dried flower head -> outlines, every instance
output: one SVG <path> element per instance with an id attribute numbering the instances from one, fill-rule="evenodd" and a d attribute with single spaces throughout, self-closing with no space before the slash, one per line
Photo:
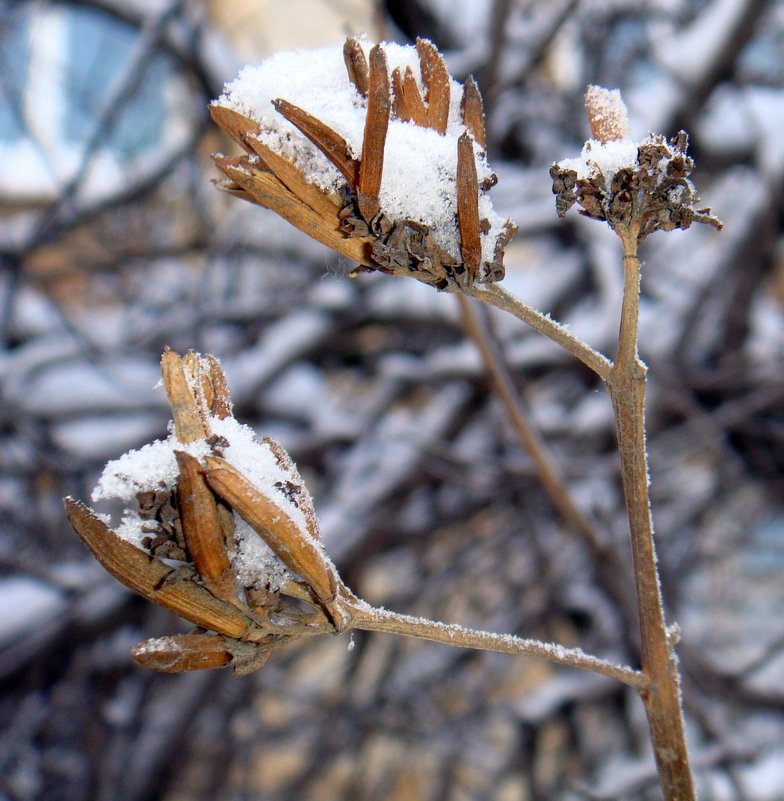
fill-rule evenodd
<path id="1" fill-rule="evenodd" d="M 310 496 L 287 452 L 272 440 L 257 441 L 252 431 L 234 420 L 225 378 L 217 360 L 190 352 L 183 357 L 166 350 L 161 361 L 163 380 L 174 419 L 169 438 L 130 452 L 106 466 L 92 499 L 117 498 L 127 504 L 120 524 L 115 528 L 85 505 L 66 498 L 67 516 L 87 547 L 109 572 L 132 590 L 178 614 L 198 627 L 197 632 L 150 640 L 135 647 L 131 653 L 139 664 L 165 671 L 183 671 L 230 665 L 240 674 L 259 668 L 275 648 L 297 637 L 340 631 L 347 625 L 343 603 L 350 595 L 323 549 Z"/>
<path id="2" fill-rule="evenodd" d="M 631 139 L 627 112 L 619 93 L 591 85 L 586 93 L 586 109 L 594 138 L 586 142 L 580 157 L 561 161 L 550 168 L 557 213 L 562 217 L 575 202 L 580 206 L 580 213 L 594 219 L 607 221 L 613 229 L 636 230 L 638 242 L 656 230 L 688 229 L 693 222 L 705 223 L 720 229 L 723 224 L 705 208 L 695 208 L 699 200 L 689 177 L 694 165 L 693 161 L 687 154 L 688 136 L 682 131 L 668 142 L 663 135 L 651 134 L 638 142 Z"/>
<path id="3" fill-rule="evenodd" d="M 486 193 L 496 180 L 484 157 L 485 133 L 481 97 L 471 77 L 463 87 L 450 77 L 442 57 L 431 41 L 418 40 L 413 48 L 393 44 L 373 45 L 352 36 L 343 47 L 277 54 L 256 67 L 246 67 L 210 108 L 214 121 L 247 152 L 239 157 L 216 156 L 214 160 L 226 177 L 218 186 L 228 192 L 271 209 L 309 235 L 360 264 L 353 274 L 366 270 L 411 276 L 439 289 L 453 291 L 504 278 L 503 252 L 516 227 L 494 211 Z"/>

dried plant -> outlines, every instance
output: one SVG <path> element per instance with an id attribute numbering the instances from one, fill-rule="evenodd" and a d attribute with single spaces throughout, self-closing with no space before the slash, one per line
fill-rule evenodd
<path id="1" fill-rule="evenodd" d="M 197 625 L 196 632 L 144 642 L 132 651 L 138 663 L 161 670 L 178 671 L 230 665 L 240 674 L 260 667 L 274 650 L 294 639 L 358 628 L 418 637 L 456 646 L 533 656 L 610 676 L 637 690 L 645 707 L 663 795 L 669 801 L 696 799 L 685 738 L 675 646 L 677 629 L 666 624 L 659 584 L 650 509 L 644 415 L 645 367 L 638 357 L 639 243 L 653 231 L 687 227 L 696 222 L 722 227 L 708 209 L 698 209 L 683 132 L 670 142 L 655 134 L 634 143 L 620 94 L 591 86 L 586 104 L 593 135 L 580 156 L 551 167 L 557 211 L 562 216 L 575 203 L 587 217 L 606 221 L 623 242 L 625 287 L 616 357 L 613 362 L 498 285 L 503 275 L 503 250 L 515 227 L 494 213 L 483 194 L 496 180 L 484 161 L 484 127 L 480 94 L 469 78 L 458 99 L 442 58 L 430 42 L 418 41 L 415 50 L 375 45 L 350 37 L 343 50 L 348 118 L 331 108 L 329 97 L 316 105 L 334 118 L 332 124 L 273 92 L 301 91 L 336 53 L 323 50 L 309 66 L 306 54 L 294 54 L 286 63 L 293 85 L 263 86 L 274 72 L 243 74 L 212 107 L 213 118 L 246 152 L 240 157 L 216 156 L 224 191 L 272 209 L 301 230 L 359 264 L 354 273 L 370 270 L 413 277 L 438 289 L 458 293 L 469 330 L 481 348 L 495 384 L 557 507 L 601 559 L 605 552 L 594 524 L 584 516 L 559 478 L 547 450 L 516 403 L 510 383 L 487 347 L 466 296 L 508 311 L 560 345 L 603 379 L 613 402 L 632 547 L 641 647 L 640 670 L 624 667 L 576 649 L 406 616 L 370 606 L 349 591 L 322 547 L 310 496 L 286 452 L 274 442 L 249 442 L 247 431 L 234 420 L 226 381 L 215 358 L 165 352 L 161 368 L 175 426 L 168 442 L 153 445 L 164 461 L 151 470 L 145 449 L 109 465 L 95 497 L 114 494 L 137 502 L 116 530 L 84 505 L 67 499 L 68 518 L 100 562 L 128 587 Z M 390 174 L 390 166 L 411 131 L 419 132 L 423 150 L 445 159 L 440 166 L 442 216 L 416 213 L 418 174 Z M 302 74 L 290 70 L 303 58 Z"/>
<path id="2" fill-rule="evenodd" d="M 241 675 L 260 668 L 275 649 L 299 638 L 342 632 L 352 628 L 393 632 L 460 646 L 545 657 L 559 663 L 592 669 L 636 687 L 643 681 L 638 672 L 600 660 L 573 649 L 409 617 L 373 607 L 358 598 L 345 586 L 322 546 L 311 498 L 287 452 L 273 440 L 256 441 L 249 429 L 234 421 L 226 382 L 217 360 L 190 352 L 183 357 L 167 350 L 160 361 L 163 381 L 172 412 L 173 430 L 167 442 L 159 441 L 108 464 L 93 498 L 117 497 L 130 504 L 115 531 L 100 515 L 72 498 L 65 501 L 68 518 L 86 546 L 110 573 L 132 590 L 196 625 L 194 633 L 173 635 L 139 643 L 131 653 L 140 665 L 171 673 L 228 666 Z"/>
<path id="3" fill-rule="evenodd" d="M 348 38 L 343 51 L 348 75 L 365 116 L 358 152 L 330 125 L 283 98 L 272 99 L 275 111 L 305 137 L 338 170 L 341 180 L 329 189 L 314 182 L 308 162 L 287 159 L 272 146 L 261 121 L 254 118 L 253 112 L 241 113 L 244 105 L 237 86 L 210 107 L 214 121 L 247 151 L 240 157 L 215 156 L 215 162 L 228 179 L 218 185 L 227 192 L 275 211 L 299 229 L 359 264 L 353 274 L 367 270 L 410 276 L 441 290 L 460 291 L 477 284 L 499 281 L 504 277 L 503 249 L 516 231 L 510 220 L 492 220 L 481 213 L 480 196 L 495 184 L 496 177 L 485 168 L 483 151 L 485 136 L 481 97 L 472 78 L 462 88 L 450 78 L 441 55 L 429 40 L 416 41 L 420 81 L 415 78 L 411 65 L 389 67 L 383 46 L 375 45 L 366 53 L 359 39 Z M 420 218 L 409 218 L 383 206 L 381 193 L 390 125 L 414 125 L 444 139 L 454 150 L 454 169 L 449 178 L 454 191 L 456 230 L 446 232 Z M 404 191 L 417 192 L 416 176 L 408 169 L 399 177 L 415 181 Z M 459 119 L 450 119 L 450 108 L 459 108 Z M 456 248 L 444 243 L 457 234 Z M 453 95 L 460 91 L 459 106 Z"/>

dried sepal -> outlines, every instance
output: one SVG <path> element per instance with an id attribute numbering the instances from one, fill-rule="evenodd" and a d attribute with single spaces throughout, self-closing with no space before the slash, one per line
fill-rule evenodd
<path id="1" fill-rule="evenodd" d="M 297 106 L 283 99 L 275 99 L 272 104 L 280 114 L 299 129 L 338 169 L 343 175 L 352 189 L 357 187 L 359 176 L 359 162 L 351 154 L 350 149 L 344 138 L 316 118 Z"/>
<path id="2" fill-rule="evenodd" d="M 218 598 L 236 604 L 238 589 L 235 576 L 229 559 L 215 497 L 207 485 L 198 460 L 184 451 L 174 451 L 179 468 L 178 491 L 182 528 L 189 554 L 196 570 L 206 587 Z"/>
<path id="3" fill-rule="evenodd" d="M 368 97 L 369 79 L 369 69 L 368 62 L 363 49 L 358 39 L 350 36 L 346 40 L 343 47 L 343 54 L 346 67 L 349 78 L 361 96 Z"/>
<path id="4" fill-rule="evenodd" d="M 403 72 L 397 66 L 392 72 L 393 98 L 393 109 L 395 116 L 402 121 L 411 122 L 421 127 L 428 127 L 428 113 L 411 67 L 407 66 Z"/>
<path id="5" fill-rule="evenodd" d="M 219 419 L 225 419 L 231 417 L 233 412 L 233 407 L 225 375 L 218 359 L 211 355 L 205 356 L 207 363 L 210 383 L 212 387 L 213 395 L 212 401 L 210 409 L 212 415 Z"/>
<path id="6" fill-rule="evenodd" d="M 343 236 L 337 228 L 338 218 L 328 219 L 323 218 L 284 186 L 274 174 L 255 171 L 243 158 L 221 157 L 213 157 L 217 166 L 233 181 L 239 185 L 252 196 L 254 202 L 275 212 L 300 230 L 350 259 L 357 262 L 368 264 L 369 241 L 362 238 L 348 238 Z"/>
<path id="7" fill-rule="evenodd" d="M 472 139 L 468 133 L 464 133 L 458 140 L 457 169 L 457 202 L 462 258 L 468 270 L 475 276 L 481 262 L 481 244 L 479 210 L 479 188 Z"/>
<path id="8" fill-rule="evenodd" d="M 484 148 L 486 144 L 486 137 L 483 105 L 481 95 L 473 76 L 469 75 L 465 81 L 461 103 L 461 113 L 463 122 L 478 144 Z"/>
<path id="9" fill-rule="evenodd" d="M 291 480 L 287 482 L 285 487 L 279 487 L 301 511 L 305 519 L 307 530 L 314 540 L 320 540 L 320 534 L 314 504 L 306 485 L 299 474 L 296 465 L 282 445 L 269 437 L 265 437 L 263 441 L 270 449 L 273 454 L 278 465 L 291 476 Z"/>
<path id="10" fill-rule="evenodd" d="M 255 152 L 286 187 L 290 191 L 313 210 L 324 218 L 325 222 L 335 218 L 343 202 L 336 196 L 327 193 L 315 185 L 306 181 L 295 165 L 275 152 L 256 137 L 249 137 L 248 142 Z"/>
<path id="11" fill-rule="evenodd" d="M 232 465 L 219 457 L 206 457 L 206 477 L 213 490 L 243 518 L 262 538 L 283 563 L 307 583 L 320 603 L 332 613 L 342 585 L 332 564 L 326 557 L 319 544 L 307 533 L 303 532 L 281 507 L 261 492 Z"/>
<path id="12" fill-rule="evenodd" d="M 425 99 L 427 103 L 428 126 L 442 135 L 446 133 L 448 122 L 450 102 L 450 83 L 449 74 L 443 58 L 434 44 L 429 40 L 418 38 L 415 44 L 419 57 L 422 80 L 425 90 Z"/>
<path id="13" fill-rule="evenodd" d="M 164 607 L 194 624 L 236 639 L 258 640 L 266 635 L 238 608 L 217 598 L 204 587 L 188 579 L 177 579 L 175 570 L 159 560 L 149 556 L 116 534 L 88 507 L 70 498 L 64 500 L 67 518 L 84 544 L 107 571 L 131 590 Z"/>
<path id="14" fill-rule="evenodd" d="M 369 65 L 369 83 L 367 109 L 357 190 L 357 203 L 363 218 L 369 223 L 376 217 L 380 209 L 379 198 L 384 162 L 384 153 L 390 113 L 390 98 L 389 79 L 384 51 L 378 44 L 370 50 Z"/>
<path id="15" fill-rule="evenodd" d="M 192 391 L 180 356 L 172 350 L 165 350 L 162 356 L 161 363 L 162 379 L 172 413 L 177 439 L 182 443 L 187 444 L 207 437 L 209 433 L 206 427 L 198 406 L 196 399 Z"/>
<path id="16" fill-rule="evenodd" d="M 246 142 L 246 135 L 251 134 L 257 134 L 259 130 L 258 124 L 249 118 L 234 110 L 217 104 L 211 104 L 210 109 L 210 115 L 214 122 L 233 140 L 241 145 L 248 153 L 252 153 L 252 149 Z"/>
<path id="17" fill-rule="evenodd" d="M 161 672 L 177 673 L 231 666 L 237 675 L 244 675 L 262 667 L 273 650 L 267 643 L 248 643 L 243 641 L 207 633 L 193 633 L 173 635 L 145 640 L 132 647 L 130 653 L 135 662 L 141 666 Z"/>

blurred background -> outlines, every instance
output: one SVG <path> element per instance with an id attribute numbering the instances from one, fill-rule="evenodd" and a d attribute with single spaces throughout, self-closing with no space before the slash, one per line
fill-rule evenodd
<path id="1" fill-rule="evenodd" d="M 251 678 L 235 679 L 228 671 L 161 676 L 134 666 L 127 649 L 142 638 L 178 631 L 179 621 L 126 592 L 89 557 L 64 519 L 61 496 L 87 499 L 105 461 L 166 433 L 167 411 L 156 370 L 163 346 L 216 353 L 227 372 L 239 419 L 286 445 L 316 498 L 324 536 L 347 583 L 371 602 L 452 622 L 554 640 L 635 665 L 637 644 L 627 604 L 630 575 L 603 569 L 553 508 L 490 387 L 474 344 L 464 336 L 456 300 L 409 281 L 374 275 L 346 280 L 349 265 L 268 213 L 215 191 L 210 153 L 231 148 L 208 119 L 207 104 L 243 65 L 282 49 L 341 43 L 347 33 L 403 42 L 426 36 L 440 46 L 456 79 L 475 74 L 486 101 L 489 158 L 499 176 L 493 204 L 521 228 L 507 255 L 506 286 L 612 356 L 621 289 L 620 247 L 603 224 L 555 214 L 548 173 L 550 162 L 577 154 L 588 133 L 581 102 L 588 82 L 622 88 L 636 136 L 689 130 L 699 192 L 727 227 L 656 235 L 645 242 L 641 350 L 651 370 L 648 409 L 654 511 L 667 607 L 682 629 L 681 659 L 688 730 L 701 796 L 706 801 L 780 801 L 784 796 L 784 520 L 781 499 L 784 482 L 784 5 L 774 0 L 400 0 L 232 0 L 95 0 L 0 2 L 0 800 L 5 801 L 165 801 L 659 799 L 641 704 L 633 694 L 601 677 L 520 658 L 455 650 L 377 634 L 323 639 L 280 653 Z M 591 373 L 514 320 L 482 315 L 578 506 L 630 564 L 610 404 Z"/>

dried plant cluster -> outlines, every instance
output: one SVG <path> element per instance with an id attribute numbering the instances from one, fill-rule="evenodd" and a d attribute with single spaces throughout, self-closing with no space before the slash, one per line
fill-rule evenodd
<path id="1" fill-rule="evenodd" d="M 594 138 L 586 144 L 579 164 L 573 158 L 553 165 L 550 170 L 558 215 L 563 216 L 576 202 L 584 216 L 607 222 L 613 229 L 626 228 L 638 231 L 638 243 L 657 230 L 687 229 L 695 222 L 708 224 L 721 230 L 721 222 L 706 208 L 696 208 L 699 199 L 689 177 L 695 165 L 687 154 L 688 136 L 683 130 L 669 141 L 661 134 L 651 134 L 639 143 L 632 142 L 627 112 L 618 92 L 591 85 L 586 95 L 586 109 Z"/>
<path id="2" fill-rule="evenodd" d="M 274 649 L 296 638 L 340 630 L 346 625 L 339 598 L 346 593 L 331 562 L 323 553 L 310 497 L 286 451 L 274 441 L 265 441 L 286 478 L 277 487 L 303 513 L 304 527 L 222 455 L 228 440 L 213 432 L 214 422 L 231 416 L 232 405 L 221 366 L 213 357 L 202 358 L 192 352 L 183 357 L 167 350 L 161 361 L 163 380 L 171 408 L 178 449 L 174 451 L 179 472 L 174 485 L 146 488 L 137 493 L 138 515 L 143 521 L 143 550 L 113 530 L 89 508 L 74 500 L 66 499 L 67 516 L 85 544 L 109 572 L 134 591 L 198 626 L 197 632 L 144 641 L 131 652 L 138 664 L 169 672 L 230 666 L 240 675 L 261 667 Z M 242 573 L 231 557 L 238 549 L 235 513 L 255 531 L 289 572 L 279 586 L 258 580 L 243 583 Z M 185 449 L 201 445 L 202 459 L 198 459 Z"/>
<path id="3" fill-rule="evenodd" d="M 410 66 L 389 68 L 383 45 L 373 45 L 367 54 L 361 39 L 347 38 L 343 52 L 348 77 L 357 91 L 357 102 L 367 110 L 360 154 L 354 154 L 345 138 L 310 113 L 283 98 L 272 101 L 276 111 L 295 126 L 340 172 L 344 181 L 338 193 L 326 191 L 315 185 L 291 162 L 262 141 L 262 129 L 253 119 L 218 101 L 210 107 L 214 121 L 247 152 L 241 157 L 214 156 L 215 162 L 228 179 L 218 185 L 225 191 L 271 209 L 304 232 L 359 264 L 354 273 L 368 270 L 413 277 L 440 290 L 456 291 L 481 283 L 500 281 L 504 277 L 503 250 L 517 229 L 508 219 L 494 241 L 490 259 L 482 259 L 482 238 L 491 233 L 491 222 L 480 214 L 480 195 L 490 189 L 496 180 L 494 175 L 479 181 L 476 159 L 486 143 L 481 94 L 470 76 L 461 90 L 460 113 L 464 129 L 456 143 L 456 196 L 455 221 L 459 237 L 458 253 L 451 253 L 439 244 L 430 227 L 417 219 L 396 219 L 380 203 L 389 121 L 396 120 L 446 136 L 450 111 L 452 82 L 441 54 L 429 40 L 416 41 L 420 75 L 419 82 Z"/>
<path id="4" fill-rule="evenodd" d="M 217 421 L 232 417 L 225 377 L 214 359 L 164 353 L 162 371 L 177 434 L 177 479 L 165 487 L 143 486 L 136 499 L 146 528 L 141 550 L 111 530 L 97 515 L 76 501 L 67 501 L 69 519 L 96 557 L 127 586 L 194 623 L 198 631 L 145 642 L 133 649 L 137 661 L 153 668 L 178 671 L 230 665 L 241 674 L 261 666 L 274 649 L 297 638 L 358 628 L 414 636 L 452 645 L 534 656 L 612 677 L 637 690 L 644 705 L 659 778 L 666 801 L 693 801 L 696 797 L 685 736 L 674 630 L 667 624 L 660 587 L 650 505 L 645 425 L 645 366 L 638 357 L 640 267 L 637 246 L 652 231 L 689 227 L 693 221 L 722 227 L 707 209 L 697 209 L 685 133 L 668 142 L 656 134 L 636 143 L 630 137 L 628 116 L 618 93 L 591 86 L 585 103 L 594 138 L 586 144 L 581 157 L 551 167 L 559 215 L 577 202 L 585 216 L 608 222 L 623 243 L 624 291 L 615 361 L 595 351 L 560 325 L 495 284 L 503 275 L 503 249 L 514 228 L 508 221 L 494 239 L 491 259 L 483 259 L 485 238 L 496 223 L 480 216 L 480 194 L 495 181 L 480 182 L 476 156 L 485 139 L 481 100 L 473 81 L 466 82 L 460 104 L 461 133 L 456 138 L 454 227 L 459 239 L 459 259 L 435 241 L 444 234 L 417 220 L 387 215 L 381 200 L 388 127 L 392 119 L 446 136 L 452 107 L 450 80 L 441 56 L 428 41 L 416 42 L 422 92 L 410 66 L 389 71 L 383 46 L 375 45 L 366 53 L 361 41 L 349 38 L 343 51 L 347 74 L 365 114 L 360 158 L 341 135 L 301 108 L 283 99 L 272 100 L 276 111 L 305 136 L 343 177 L 336 193 L 313 181 L 297 164 L 266 144 L 260 124 L 227 104 L 212 105 L 213 119 L 246 150 L 245 156 L 215 158 L 227 178 L 220 188 L 273 210 L 305 232 L 359 263 L 358 269 L 413 277 L 438 289 L 458 292 L 466 321 L 471 321 L 465 294 L 508 311 L 564 347 L 604 380 L 613 405 L 632 551 L 641 651 L 641 670 L 620 666 L 582 651 L 540 641 L 471 630 L 373 608 L 353 595 L 342 582 L 320 543 L 310 496 L 281 446 L 267 443 L 285 477 L 266 493 L 254 477 L 223 456 L 231 443 L 216 430 Z M 555 504 L 600 560 L 607 556 L 595 526 L 574 503 L 555 472 L 545 448 L 516 407 L 509 413 Z M 286 580 L 246 579 L 231 555 L 237 550 L 236 527 L 240 522 L 253 530 L 285 568 Z M 508 408 L 515 406 L 500 375 L 495 378 Z M 489 368 L 493 373 L 491 348 L 483 348 Z M 181 567 L 171 567 L 164 559 L 180 559 Z"/>

